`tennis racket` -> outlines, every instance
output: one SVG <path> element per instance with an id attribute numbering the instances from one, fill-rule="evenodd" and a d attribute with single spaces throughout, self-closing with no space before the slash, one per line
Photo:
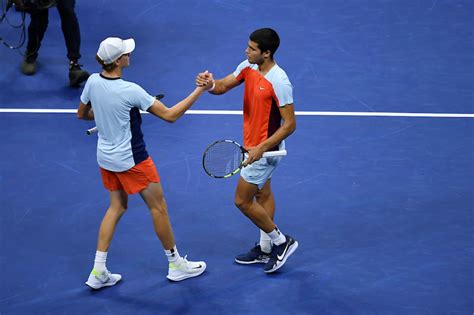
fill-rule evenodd
<path id="1" fill-rule="evenodd" d="M 235 141 L 229 140 L 218 140 L 209 145 L 206 149 L 203 155 L 203 168 L 208 175 L 215 178 L 227 178 L 239 172 L 242 167 L 242 163 L 245 161 L 248 151 Z M 272 157 L 287 156 L 287 150 L 281 150 L 279 151 L 275 151 L 265 152 L 262 157 Z"/>
<path id="2" fill-rule="evenodd" d="M 94 128 L 87 129 L 86 132 L 87 135 L 91 135 L 97 132 L 97 127 L 92 127 Z M 159 94 L 155 96 L 155 99 L 160 100 L 163 98 L 164 98 L 164 94 Z"/>

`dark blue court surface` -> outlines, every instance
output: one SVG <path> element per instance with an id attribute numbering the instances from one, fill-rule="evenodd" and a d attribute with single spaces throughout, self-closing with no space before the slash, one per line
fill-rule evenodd
<path id="1" fill-rule="evenodd" d="M 165 104 L 172 105 L 193 89 L 195 73 L 208 69 L 219 78 L 232 72 L 243 57 L 249 32 L 266 25 L 278 30 L 283 42 L 275 58 L 295 86 L 295 108 L 299 111 L 454 113 L 472 114 L 457 118 L 412 117 L 298 116 L 298 128 L 287 142 L 289 153 L 271 180 L 277 203 L 276 221 L 282 231 L 295 237 L 301 245 L 278 274 L 266 275 L 260 266 L 243 266 L 233 263 L 233 256 L 249 249 L 258 238 L 258 230 L 233 206 L 233 194 L 238 177 L 220 181 L 206 176 L 201 167 L 202 150 L 212 141 L 223 137 L 241 141 L 241 117 L 237 115 L 186 115 L 174 125 L 144 114 L 143 129 L 147 146 L 160 172 L 178 247 L 190 260 L 204 259 L 209 267 L 202 277 L 172 284 L 166 279 L 167 261 L 153 230 L 147 208 L 138 196 L 130 197 L 129 208 L 119 225 L 108 256 L 108 268 L 124 276 L 121 284 L 95 292 L 84 285 L 93 263 L 99 223 L 108 205 L 108 192 L 103 189 L 95 157 L 96 136 L 87 137 L 84 132 L 93 122 L 78 121 L 74 114 L 5 113 L 5 108 L 54 109 L 77 109 L 81 90 L 67 87 L 67 62 L 57 11 L 52 8 L 49 28 L 40 53 L 38 73 L 30 78 L 19 74 L 20 54 L 0 46 L 0 137 L 4 140 L 0 157 L 0 314 L 431 314 L 472 314 L 474 310 L 474 46 L 473 2 L 468 0 L 370 1 L 105 1 L 77 1 L 82 37 L 82 65 L 91 72 L 100 70 L 94 59 L 99 42 L 107 36 L 134 37 L 138 44 L 124 78 L 139 83 L 152 94 L 166 93 Z M 204 95 L 192 109 L 241 109 L 242 88 L 220 97 Z M 20 31 L 0 23 L 0 36 L 14 43 Z M 18 22 L 18 15 L 11 13 L 11 22 Z"/>

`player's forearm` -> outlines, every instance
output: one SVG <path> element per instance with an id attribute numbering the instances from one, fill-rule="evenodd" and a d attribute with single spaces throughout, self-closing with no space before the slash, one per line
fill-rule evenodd
<path id="1" fill-rule="evenodd" d="M 265 141 L 260 144 L 260 146 L 264 152 L 269 150 L 279 144 L 294 132 L 296 128 L 296 121 L 292 121 L 292 122 L 285 123 L 270 137 Z"/>
<path id="2" fill-rule="evenodd" d="M 220 95 L 226 93 L 229 89 L 230 88 L 226 87 L 223 81 L 224 80 L 216 80 L 214 81 L 215 85 L 213 89 L 208 91 L 210 93 L 216 95 Z"/>
<path id="3" fill-rule="evenodd" d="M 198 87 L 190 94 L 184 99 L 173 106 L 173 107 L 169 108 L 169 110 L 164 118 L 166 121 L 170 122 L 174 122 L 184 114 L 194 103 L 202 94 L 204 91 L 203 89 Z"/>
<path id="4" fill-rule="evenodd" d="M 77 112 L 77 117 L 78 119 L 89 120 L 94 120 L 94 113 L 91 107 L 87 105 L 80 105 L 80 106 Z"/>

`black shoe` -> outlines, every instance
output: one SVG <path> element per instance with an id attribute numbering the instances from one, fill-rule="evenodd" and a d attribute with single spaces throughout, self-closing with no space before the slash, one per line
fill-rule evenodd
<path id="1" fill-rule="evenodd" d="M 26 51 L 25 56 L 21 65 L 21 70 L 23 74 L 27 75 L 31 75 L 35 74 L 37 69 L 36 58 L 37 57 L 33 56 L 27 52 Z"/>
<path id="2" fill-rule="evenodd" d="M 79 84 L 87 80 L 89 76 L 89 73 L 81 69 L 81 66 L 75 62 L 71 62 L 69 66 L 69 85 L 75 87 L 79 86 Z"/>
<path id="3" fill-rule="evenodd" d="M 267 264 L 265 265 L 264 270 L 266 273 L 270 273 L 274 272 L 283 266 L 290 255 L 296 250 L 298 246 L 298 242 L 289 235 L 285 235 L 286 239 L 286 242 L 281 244 L 277 246 L 273 245 L 271 256 Z"/>
<path id="4" fill-rule="evenodd" d="M 249 264 L 262 263 L 266 263 L 268 262 L 270 258 L 270 254 L 262 251 L 260 245 L 257 244 L 254 248 L 253 248 L 247 253 L 241 254 L 237 256 L 236 255 L 235 262 L 236 262 L 240 264 Z"/>

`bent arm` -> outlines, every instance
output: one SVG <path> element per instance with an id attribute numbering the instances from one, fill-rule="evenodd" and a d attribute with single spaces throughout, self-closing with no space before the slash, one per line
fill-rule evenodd
<path id="1" fill-rule="evenodd" d="M 293 104 L 288 104 L 279 108 L 279 109 L 283 122 L 283 124 L 279 127 L 275 133 L 263 142 L 257 146 L 252 148 L 246 148 L 250 151 L 247 160 L 242 164 L 247 165 L 252 163 L 258 160 L 262 157 L 263 153 L 269 150 L 274 147 L 280 143 L 295 131 L 296 127 L 296 119 Z"/>
<path id="2" fill-rule="evenodd" d="M 277 145 L 289 136 L 295 131 L 296 127 L 296 119 L 294 109 L 294 104 L 288 104 L 283 107 L 280 107 L 279 109 L 283 122 L 279 129 L 270 137 L 259 145 L 263 148 L 263 152 L 267 151 L 273 147 Z"/>
<path id="3" fill-rule="evenodd" d="M 168 122 L 173 123 L 185 113 L 194 103 L 202 94 L 206 90 L 202 87 L 198 87 L 184 99 L 173 106 L 169 108 L 159 100 L 155 100 L 153 104 L 146 110 L 150 113 Z"/>
<path id="4" fill-rule="evenodd" d="M 90 103 L 86 104 L 80 102 L 77 112 L 77 117 L 78 119 L 89 120 L 94 120 L 94 113 L 93 111 Z"/>

